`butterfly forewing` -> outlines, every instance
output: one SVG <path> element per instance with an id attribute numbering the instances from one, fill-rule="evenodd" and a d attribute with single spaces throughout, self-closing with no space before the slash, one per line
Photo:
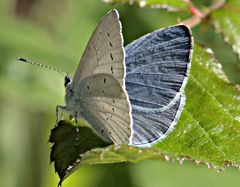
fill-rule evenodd
<path id="1" fill-rule="evenodd" d="M 117 144 L 129 143 L 129 138 L 131 134 L 131 130 L 130 126 L 131 122 L 129 101 L 128 100 L 127 95 L 122 87 L 118 81 L 112 76 L 108 74 L 97 74 L 88 77 L 82 80 L 78 90 L 80 90 L 79 96 L 82 109 L 81 115 L 93 126 L 100 136 L 104 137 L 104 139 L 108 141 L 112 141 Z"/>
<path id="2" fill-rule="evenodd" d="M 124 53 L 122 33 L 121 29 L 121 25 L 118 14 L 116 10 L 112 10 L 104 17 L 102 19 L 93 33 L 88 43 L 84 53 L 81 59 L 73 79 L 73 85 L 76 86 L 79 82 L 85 78 L 94 74 L 103 73 L 107 73 L 113 75 L 119 82 L 122 86 L 124 83 L 124 70 L 125 72 L 124 65 Z"/>

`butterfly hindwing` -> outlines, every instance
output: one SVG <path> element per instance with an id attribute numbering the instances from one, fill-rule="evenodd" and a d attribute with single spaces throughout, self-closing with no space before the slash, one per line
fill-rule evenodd
<path id="1" fill-rule="evenodd" d="M 94 128 L 100 136 L 104 137 L 104 139 L 108 141 L 112 141 L 117 144 L 129 143 L 129 138 L 131 134 L 131 130 L 130 123 L 131 125 L 130 108 L 128 99 L 126 93 L 118 81 L 112 76 L 108 74 L 97 74 L 88 77 L 81 81 L 80 87 L 75 90 L 80 90 L 79 95 L 80 100 L 79 101 L 82 109 L 81 114 Z"/>

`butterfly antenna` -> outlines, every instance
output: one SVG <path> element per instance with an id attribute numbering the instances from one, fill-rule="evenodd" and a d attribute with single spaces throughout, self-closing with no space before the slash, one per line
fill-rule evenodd
<path id="1" fill-rule="evenodd" d="M 28 60 L 24 58 L 18 57 L 17 60 L 21 62 L 23 62 L 37 66 L 48 69 L 55 71 L 66 76 L 67 74 L 68 76 L 68 74 L 58 69 L 57 68 L 42 64 Z"/>

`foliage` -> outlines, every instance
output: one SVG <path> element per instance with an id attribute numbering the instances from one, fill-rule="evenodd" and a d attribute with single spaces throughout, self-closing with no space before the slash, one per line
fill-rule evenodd
<path id="1" fill-rule="evenodd" d="M 186 89 L 186 93 L 188 100 L 187 104 L 181 117 L 176 129 L 167 139 L 151 148 L 142 150 L 137 148 L 122 146 L 92 149 L 88 149 L 86 153 L 82 151 L 76 155 L 71 161 L 66 163 L 63 160 L 60 165 L 69 166 L 64 168 L 64 175 L 60 174 L 61 181 L 68 176 L 80 166 L 85 164 L 90 165 L 94 164 L 122 162 L 126 161 L 131 162 L 136 162 L 148 159 L 189 159 L 203 162 L 217 169 L 223 168 L 226 165 L 240 167 L 240 154 L 238 150 L 240 149 L 240 98 L 239 100 L 240 92 L 239 87 L 232 85 L 223 72 L 221 66 L 214 57 L 211 50 L 196 44 L 194 50 L 190 79 Z M 238 38 L 238 27 L 237 10 L 233 10 L 227 17 L 224 17 L 226 9 L 233 5 L 231 0 L 223 8 L 217 11 L 212 14 L 212 22 L 218 30 L 222 31 L 225 40 L 231 44 L 235 52 L 239 52 L 240 48 Z M 145 6 L 159 5 L 159 8 L 174 6 L 179 8 L 179 5 L 188 5 L 185 3 L 179 3 L 179 1 L 162 1 L 134 1 L 142 7 Z M 97 142 L 89 141 L 85 138 L 83 147 L 88 144 L 91 148 L 95 148 Z M 57 168 L 55 161 L 55 168 L 58 173 L 63 172 Z M 124 3 L 128 1 L 110 1 L 113 2 L 120 2 Z M 67 140 L 61 139 L 62 143 Z M 55 153 L 54 148 L 51 155 Z M 64 152 L 68 152 L 67 147 Z M 191 8 L 195 11 L 195 7 Z"/>
<path id="2" fill-rule="evenodd" d="M 107 0 L 113 3 L 104 3 L 100 1 L 89 1 L 77 0 L 73 2 L 60 0 L 59 2 L 44 0 L 28 1 L 32 6 L 15 3 L 21 1 L 3 0 L 0 3 L 0 21 L 1 25 L 0 36 L 0 47 L 1 51 L 0 66 L 0 76 L 1 86 L 0 99 L 1 121 L 0 132 L 1 138 L 0 171 L 1 185 L 6 186 L 52 186 L 56 184 L 57 177 L 48 163 L 49 148 L 46 143 L 51 125 L 55 119 L 55 105 L 63 103 L 63 78 L 51 72 L 39 70 L 33 67 L 16 63 L 15 58 L 21 56 L 54 66 L 59 67 L 67 72 L 74 72 L 82 52 L 94 28 L 101 17 L 110 9 L 115 8 L 119 10 L 123 28 L 125 43 L 130 42 L 147 33 L 165 26 L 172 25 L 191 17 L 200 19 L 197 26 L 192 29 L 195 41 L 212 47 L 217 55 L 218 63 L 210 49 L 195 44 L 192 69 L 189 81 L 186 88 L 187 103 L 180 120 L 173 133 L 162 142 L 149 149 L 140 149 L 126 146 L 115 146 L 111 145 L 104 148 L 95 148 L 89 151 L 83 152 L 93 147 L 106 146 L 99 138 L 94 144 L 88 143 L 83 151 L 77 150 L 72 152 L 74 159 L 63 162 L 59 162 L 65 154 L 57 154 L 57 149 L 62 148 L 61 141 L 65 144 L 64 139 L 51 139 L 55 146 L 52 150 L 52 161 L 60 164 L 56 168 L 62 178 L 66 177 L 79 167 L 78 175 L 65 182 L 71 186 L 92 186 L 102 180 L 102 186 L 106 186 L 106 180 L 110 181 L 109 175 L 104 176 L 107 170 L 113 175 L 112 168 L 118 171 L 124 166 L 124 171 L 120 171 L 138 182 L 139 186 L 153 186 L 148 184 L 149 180 L 154 184 L 162 184 L 163 179 L 173 183 L 179 182 L 185 172 L 186 180 L 184 186 L 191 186 L 191 179 L 195 186 L 203 183 L 196 184 L 195 178 L 205 176 L 209 177 L 207 182 L 211 181 L 223 186 L 232 185 L 231 180 L 239 180 L 239 174 L 233 170 L 228 170 L 220 175 L 216 175 L 211 171 L 189 164 L 181 166 L 164 162 L 166 160 L 183 162 L 184 159 L 193 160 L 197 163 L 204 163 L 219 170 L 225 166 L 234 166 L 239 167 L 239 137 L 240 95 L 239 86 L 229 82 L 221 69 L 221 65 L 231 81 L 235 73 L 235 82 L 240 83 L 239 75 L 240 71 L 239 61 L 231 50 L 227 51 L 227 44 L 224 44 L 223 39 L 233 48 L 235 53 L 239 54 L 239 0 L 227 0 L 224 5 L 204 15 L 209 6 L 219 0 L 189 1 L 155 0 L 149 1 L 129 0 Z M 108 165 L 105 163 L 130 162 L 137 163 L 148 159 L 140 164 L 119 164 Z M 25 14 L 17 14 L 18 6 L 23 9 L 30 6 L 30 11 L 21 11 Z M 97 136 L 87 127 L 79 127 L 92 136 Z M 196 14 L 195 9 L 190 2 L 194 2 L 203 14 Z M 70 132 L 74 134 L 76 129 L 73 122 Z M 79 164 L 71 168 L 79 157 L 81 157 Z M 72 143 L 77 140 L 71 136 L 67 136 Z M 194 179 L 188 178 L 191 172 L 196 175 Z M 177 11 L 171 13 L 160 8 Z M 134 2 L 140 6 L 132 6 L 130 2 Z M 112 181 L 122 182 L 112 177 Z M 64 124 L 70 126 L 67 120 Z M 56 135 L 56 129 L 51 132 Z M 67 153 L 69 147 L 64 147 Z M 158 160 L 156 163 L 148 160 Z M 220 36 L 214 31 L 221 32 Z M 229 181 L 224 181 L 227 176 Z M 96 165 L 89 167 L 81 166 Z M 70 171 L 66 170 L 70 166 Z M 155 178 L 151 178 L 154 174 Z"/>
<path id="3" fill-rule="evenodd" d="M 85 152 L 97 147 L 105 147 L 110 144 L 105 142 L 98 136 L 94 133 L 92 129 L 86 126 L 74 126 L 69 122 L 65 121 L 59 121 L 58 126 L 52 129 L 50 138 L 49 142 L 53 143 L 50 158 L 51 162 L 54 162 L 55 169 L 58 173 L 61 180 L 64 178 L 68 170 L 73 169 L 69 166 L 75 162 L 77 165 L 81 159 L 81 154 L 85 153 Z M 59 183 L 61 186 L 61 181 Z"/>
<path id="4" fill-rule="evenodd" d="M 222 70 L 220 65 L 214 57 L 211 50 L 196 44 L 194 50 L 190 79 L 186 89 L 186 93 L 188 101 L 179 123 L 173 133 L 167 138 L 153 147 L 148 149 L 140 149 L 126 146 L 112 146 L 102 149 L 94 149 L 85 153 L 81 152 L 81 159 L 79 160 L 79 154 L 75 156 L 75 160 L 66 164 L 71 167 L 66 172 L 68 177 L 77 168 L 82 165 L 88 165 L 109 163 L 122 162 L 126 161 L 131 162 L 137 162 L 148 159 L 164 159 L 183 160 L 187 159 L 204 162 L 216 169 L 221 169 L 227 164 L 233 166 L 240 167 L 240 154 L 238 150 L 240 149 L 240 115 L 240 98 L 239 100 L 240 91 L 238 87 L 229 83 Z M 97 142 L 85 140 L 80 146 L 89 146 L 93 148 Z M 82 133 L 82 139 L 86 136 L 92 137 L 94 134 L 92 130 L 92 135 Z M 58 137 L 59 141 L 68 142 L 65 138 Z M 67 146 L 64 152 L 69 153 Z M 62 161 L 61 164 L 65 166 L 66 162 Z M 55 167 L 57 172 L 62 171 Z M 85 129 L 79 129 L 80 132 Z M 52 154 L 56 151 L 53 149 Z M 61 179 L 64 178 L 60 175 Z"/>

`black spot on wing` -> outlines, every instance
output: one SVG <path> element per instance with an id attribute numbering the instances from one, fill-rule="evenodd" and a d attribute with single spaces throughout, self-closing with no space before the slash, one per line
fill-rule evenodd
<path id="1" fill-rule="evenodd" d="M 114 59 L 112 53 L 110 51 L 110 55 L 112 62 Z"/>
<path id="2" fill-rule="evenodd" d="M 112 74 L 114 73 L 113 70 L 113 66 L 111 66 L 111 70 Z"/>

